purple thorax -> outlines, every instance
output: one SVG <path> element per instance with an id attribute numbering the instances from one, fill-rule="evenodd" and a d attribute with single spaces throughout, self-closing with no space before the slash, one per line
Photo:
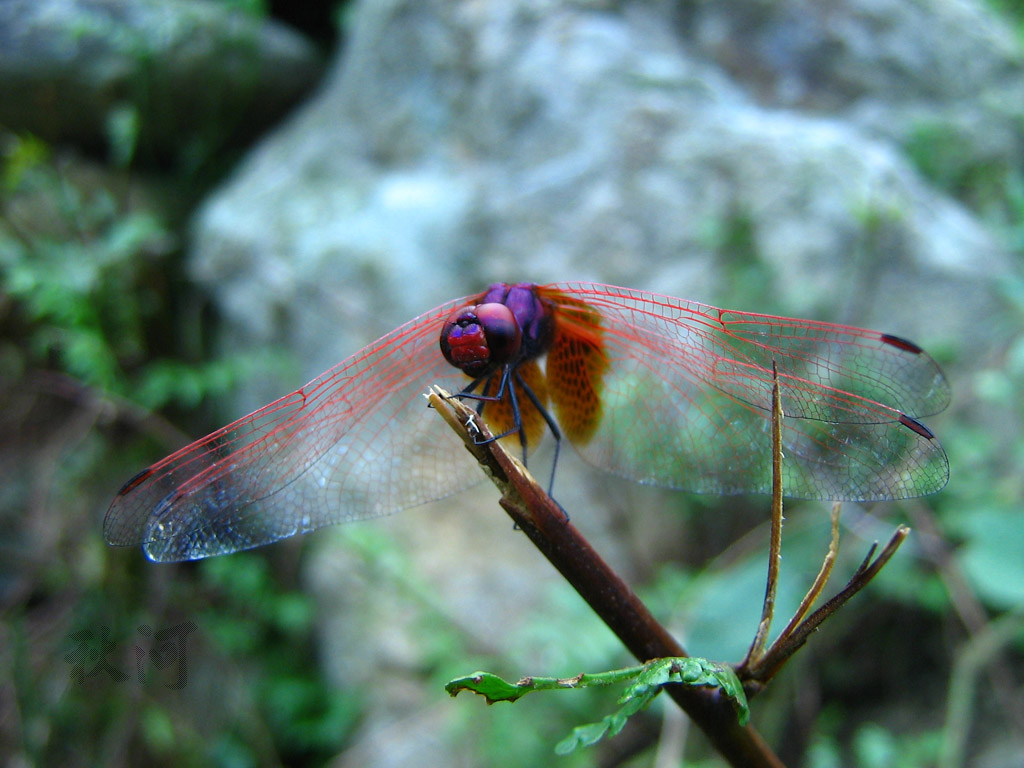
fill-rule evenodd
<path id="1" fill-rule="evenodd" d="M 554 323 L 553 313 L 550 307 L 538 294 L 538 285 L 531 283 L 520 283 L 510 286 L 504 283 L 490 285 L 480 304 L 495 303 L 505 304 L 512 313 L 520 329 L 522 336 L 522 345 L 519 357 L 515 362 L 536 358 L 544 354 L 550 346 Z"/>

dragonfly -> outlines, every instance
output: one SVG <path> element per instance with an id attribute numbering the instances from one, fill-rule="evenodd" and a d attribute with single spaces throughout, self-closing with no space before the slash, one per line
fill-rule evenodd
<path id="1" fill-rule="evenodd" d="M 783 488 L 787 497 L 871 502 L 916 497 L 940 491 L 949 478 L 948 460 L 934 433 L 918 419 L 946 408 L 951 390 L 939 366 L 918 345 L 899 336 L 849 326 L 730 310 L 630 288 L 578 282 L 545 285 L 496 283 L 481 293 L 444 303 L 397 328 L 293 392 L 183 448 L 137 474 L 119 490 L 104 519 L 104 537 L 111 545 L 141 545 L 148 559 L 164 562 L 191 560 L 253 548 L 336 523 L 375 517 L 449 496 L 479 481 L 471 457 L 440 417 L 427 411 L 423 394 L 432 383 L 471 401 L 494 434 L 528 454 L 549 434 L 568 441 L 592 465 L 639 482 L 701 493 L 771 493 L 771 404 L 776 375 L 783 412 Z"/>

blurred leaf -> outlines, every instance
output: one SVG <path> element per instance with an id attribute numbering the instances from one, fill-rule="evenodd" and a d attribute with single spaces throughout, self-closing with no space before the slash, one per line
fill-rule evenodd
<path id="1" fill-rule="evenodd" d="M 116 167 L 125 168 L 129 166 L 135 154 L 141 125 L 139 110 L 135 105 L 128 103 L 123 103 L 113 107 L 107 116 L 106 129 L 112 162 Z"/>
<path id="2" fill-rule="evenodd" d="M 235 733 L 224 733 L 218 735 L 211 744 L 208 755 L 211 764 L 223 768 L 249 768 L 258 764 L 256 755 L 252 752 L 252 746 L 245 743 Z"/>
<path id="3" fill-rule="evenodd" d="M 843 765 L 839 748 L 833 739 L 824 738 L 819 735 L 808 747 L 806 758 L 807 768 L 839 768 Z"/>
<path id="4" fill-rule="evenodd" d="M 50 159 L 50 149 L 47 143 L 30 134 L 19 136 L 10 135 L 3 148 L 3 162 L 0 167 L 3 188 L 6 193 L 11 193 L 25 182 L 30 173 L 36 170 Z"/>
<path id="5" fill-rule="evenodd" d="M 71 330 L 64 334 L 54 334 L 54 346 L 59 349 L 65 369 L 75 377 L 106 390 L 113 390 L 116 386 L 117 375 L 119 370 L 115 356 L 103 336 L 93 328 Z"/>
<path id="6" fill-rule="evenodd" d="M 980 597 L 990 605 L 1002 608 L 1010 608 L 1024 605 L 1024 527 L 1021 523 L 1020 509 L 979 509 L 969 513 L 963 523 L 970 536 L 961 551 L 961 562 L 965 573 Z"/>
<path id="7" fill-rule="evenodd" d="M 141 714 L 141 725 L 146 743 L 153 751 L 159 754 L 168 754 L 174 746 L 176 739 L 173 725 L 166 711 L 157 705 L 145 706 Z"/>
<path id="8" fill-rule="evenodd" d="M 23 347 L 29 351 L 31 365 L 42 368 L 55 367 L 98 389 L 122 393 L 129 378 L 122 369 L 122 359 L 137 357 L 142 349 L 149 304 L 140 300 L 138 286 L 151 262 L 143 256 L 161 256 L 170 251 L 173 242 L 164 223 L 150 212 L 121 212 L 116 200 L 103 189 L 86 196 L 48 165 L 38 169 L 38 193 L 59 201 L 69 227 L 42 231 L 38 223 L 15 224 L 7 210 L 12 234 L 0 233 L 0 292 L 14 299 L 19 332 L 24 334 Z"/>
<path id="9" fill-rule="evenodd" d="M 278 599 L 274 601 L 274 609 L 272 615 L 272 619 L 276 628 L 288 635 L 294 635 L 312 629 L 316 618 L 314 605 L 306 594 L 288 592 L 280 595 Z"/>
<path id="10" fill-rule="evenodd" d="M 261 352 L 227 354 L 217 359 L 202 363 L 189 362 L 172 359 L 162 359 L 151 362 L 140 372 L 137 383 L 131 388 L 131 398 L 144 407 L 153 410 L 158 410 L 172 404 L 188 409 L 194 408 L 208 398 L 225 395 L 237 389 L 248 380 L 256 376 L 267 376 L 271 371 L 286 368 L 290 362 L 283 353 Z"/>
<path id="11" fill-rule="evenodd" d="M 869 722 L 862 725 L 855 733 L 853 742 L 854 762 L 859 768 L 929 768 L 935 765 L 938 757 L 941 742 L 939 732 L 934 730 L 910 735 L 903 730 L 890 730 L 877 723 Z"/>
<path id="12" fill-rule="evenodd" d="M 863 768 L 890 768 L 895 764 L 895 759 L 899 752 L 896 740 L 892 734 L 877 725 L 869 723 L 864 726 L 857 732 L 854 743 L 854 748 L 857 758 L 857 764 Z"/>
<path id="13" fill-rule="evenodd" d="M 235 11 L 241 12 L 256 18 L 265 18 L 269 13 L 268 4 L 268 0 L 217 0 L 218 4 Z"/>

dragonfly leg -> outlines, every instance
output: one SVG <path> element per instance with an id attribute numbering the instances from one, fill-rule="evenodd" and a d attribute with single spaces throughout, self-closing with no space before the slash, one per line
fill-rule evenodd
<path id="1" fill-rule="evenodd" d="M 490 373 L 476 378 L 467 385 L 464 389 L 449 397 L 459 399 L 470 399 L 480 403 L 491 402 L 497 402 L 503 399 L 505 390 L 509 383 L 510 374 L 507 370 L 503 370 L 499 389 L 496 395 L 492 396 L 488 394 L 490 386 L 494 379 L 494 374 Z M 483 393 L 476 395 L 475 390 L 484 383 Z M 505 366 L 506 369 L 511 366 Z"/>
<path id="2" fill-rule="evenodd" d="M 505 438 L 513 434 L 518 433 L 522 450 L 524 466 L 527 466 L 527 458 L 528 448 L 526 431 L 523 427 L 517 389 L 521 389 L 545 421 L 554 438 L 555 442 L 551 473 L 547 490 L 548 495 L 552 496 L 557 467 L 562 441 L 562 434 L 553 416 L 514 366 L 504 366 L 497 395 L 491 397 L 488 393 L 494 380 L 494 375 L 480 377 L 472 382 L 455 397 L 477 400 L 477 413 L 482 416 L 486 402 L 501 402 L 507 390 L 512 409 L 513 423 L 511 428 L 485 441 L 477 441 L 481 444 Z M 482 382 L 485 387 L 480 395 L 473 392 Z M 569 519 L 567 512 L 564 516 Z"/>
<path id="3" fill-rule="evenodd" d="M 514 434 L 519 433 L 524 453 L 524 463 L 525 465 L 526 440 L 514 385 L 512 381 L 511 366 L 504 366 L 497 394 L 493 396 L 489 394 L 490 388 L 494 380 L 494 374 L 489 374 L 476 379 L 460 392 L 452 397 L 462 399 L 469 399 L 477 402 L 476 410 L 477 414 L 482 416 L 485 405 L 490 402 L 499 402 L 503 400 L 507 389 L 513 413 L 513 423 L 511 428 L 477 444 L 485 444 L 492 441 L 499 440 Z M 478 394 L 473 391 L 482 383 L 484 384 L 483 392 Z"/>
<path id="4" fill-rule="evenodd" d="M 517 372 L 514 379 L 522 388 L 533 405 L 544 419 L 554 438 L 555 443 L 551 474 L 549 482 L 548 495 L 552 496 L 554 482 L 562 440 L 562 435 L 554 419 L 533 391 Z"/>

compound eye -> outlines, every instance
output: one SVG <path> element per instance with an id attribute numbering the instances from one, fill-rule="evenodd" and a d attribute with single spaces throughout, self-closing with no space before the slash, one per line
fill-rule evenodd
<path id="1" fill-rule="evenodd" d="M 480 305 L 476 307 L 476 315 L 479 323 L 483 328 L 490 354 L 490 362 L 495 365 L 502 365 L 513 362 L 519 353 L 522 339 L 521 329 L 512 312 L 506 305 L 497 303 Z"/>
<path id="2" fill-rule="evenodd" d="M 519 353 L 521 342 L 521 332 L 513 314 L 507 306 L 496 302 L 458 310 L 451 315 L 443 327 L 440 340 L 441 350 L 448 362 L 473 377 L 482 376 L 502 365 L 513 362 Z"/>

